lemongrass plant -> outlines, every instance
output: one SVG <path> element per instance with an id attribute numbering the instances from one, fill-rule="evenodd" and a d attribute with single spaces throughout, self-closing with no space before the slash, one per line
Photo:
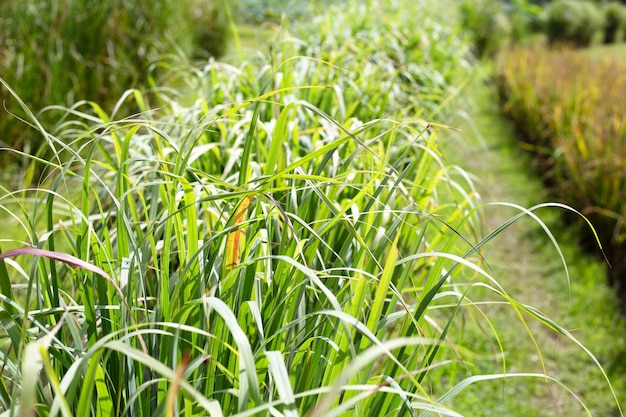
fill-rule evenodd
<path id="1" fill-rule="evenodd" d="M 362 85 L 359 51 L 351 47 L 340 66 L 326 58 L 291 55 L 259 68 L 248 64 L 232 67 L 214 62 L 182 77 L 197 95 L 180 99 L 169 89 L 160 96 L 172 111 L 151 111 L 140 93 L 132 90 L 119 101 L 130 100 L 143 112 L 123 119 L 89 101 L 62 111 L 54 130 L 47 132 L 21 102 L 33 125 L 62 159 L 45 161 L 46 187 L 2 192 L 0 203 L 27 245 L 3 242 L 16 248 L 0 254 L 0 321 L 3 337 L 0 407 L 6 415 L 127 415 L 131 416 L 188 415 L 311 415 L 459 415 L 453 411 L 454 396 L 477 381 L 514 377 L 510 374 L 461 376 L 452 389 L 431 392 L 429 381 L 433 371 L 462 363 L 464 353 L 471 350 L 452 326 L 459 312 L 476 307 L 466 297 L 476 288 L 486 288 L 521 314 L 574 341 L 573 336 L 536 310 L 518 302 L 501 288 L 485 267 L 480 249 L 516 218 L 484 236 L 479 207 L 468 176 L 456 182 L 437 148 L 436 135 L 445 126 L 420 121 L 407 107 L 434 117 L 444 98 L 418 89 L 412 97 L 404 94 L 406 71 L 378 75 L 396 82 Z M 392 27 L 396 14 L 389 8 L 384 16 L 344 20 Z M 358 89 L 369 91 L 375 103 L 359 103 Z M 555 381 L 551 376 L 532 373 L 517 375 Z"/>

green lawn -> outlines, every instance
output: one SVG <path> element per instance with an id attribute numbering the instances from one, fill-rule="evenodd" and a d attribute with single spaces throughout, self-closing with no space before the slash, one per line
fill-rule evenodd
<path id="1" fill-rule="evenodd" d="M 601 44 L 597 44 L 593 47 L 586 50 L 585 52 L 591 57 L 595 59 L 605 59 L 609 57 L 614 58 L 620 60 L 626 60 L 626 42 L 607 45 Z"/>

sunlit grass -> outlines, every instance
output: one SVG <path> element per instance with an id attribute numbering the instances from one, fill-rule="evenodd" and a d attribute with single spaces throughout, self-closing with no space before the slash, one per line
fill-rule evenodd
<path id="1" fill-rule="evenodd" d="M 432 32 L 416 30 L 406 11 L 424 14 L 426 5 L 409 2 L 396 9 L 370 2 L 347 10 L 337 9 L 293 34 L 285 33 L 259 65 L 244 62 L 238 67 L 215 62 L 197 68 L 162 67 L 177 88 L 158 90 L 161 109 L 153 112 L 142 94 L 131 90 L 124 98 L 142 111 L 124 119 L 91 103 L 47 110 L 60 121 L 52 130 L 37 129 L 60 158 L 41 162 L 46 186 L 0 195 L 1 208 L 25 207 L 16 216 L 28 247 L 0 254 L 0 320 L 3 336 L 0 406 L 9 416 L 36 412 L 43 415 L 341 415 L 454 415 L 452 399 L 472 384 L 513 377 L 543 379 L 579 402 L 571 388 L 540 372 L 506 373 L 474 374 L 465 359 L 484 353 L 464 344 L 464 332 L 455 325 L 462 312 L 476 311 L 475 319 L 497 340 L 497 334 L 471 300 L 475 291 L 485 290 L 514 311 L 531 341 L 530 320 L 576 343 L 571 333 L 504 290 L 490 271 L 481 249 L 520 217 L 532 217 L 541 227 L 544 223 L 525 208 L 499 228 L 486 231 L 469 175 L 453 175 L 436 145 L 451 93 L 452 64 L 463 62 L 463 42 L 426 16 L 421 23 Z M 448 386 L 429 383 L 435 374 L 452 368 Z"/>

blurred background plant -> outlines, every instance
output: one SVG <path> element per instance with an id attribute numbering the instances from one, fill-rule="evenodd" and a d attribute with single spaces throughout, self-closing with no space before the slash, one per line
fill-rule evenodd
<path id="1" fill-rule="evenodd" d="M 505 4 L 504 10 L 509 18 L 511 27 L 510 34 L 510 39 L 512 43 L 520 43 L 530 40 L 532 36 L 543 31 L 543 9 L 540 5 L 527 0 L 511 0 Z"/>
<path id="2" fill-rule="evenodd" d="M 511 26 L 502 2 L 497 0 L 464 0 L 459 7 L 461 25 L 469 33 L 475 52 L 478 57 L 491 56 L 500 48 L 510 32 Z"/>
<path id="3" fill-rule="evenodd" d="M 605 17 L 604 37 L 603 41 L 607 44 L 613 43 L 617 41 L 620 30 L 624 30 L 624 34 L 626 37 L 626 6 L 617 1 L 613 1 L 605 4 L 603 10 Z"/>
<path id="4" fill-rule="evenodd" d="M 501 49 L 511 45 L 541 41 L 545 37 L 549 46 L 557 47 L 568 47 L 585 48 L 600 40 L 601 33 L 605 43 L 612 43 L 621 40 L 620 35 L 626 39 L 626 29 L 621 29 L 625 26 L 626 14 L 626 5 L 619 1 L 603 2 L 584 0 L 558 0 L 550 1 L 516 0 L 480 0 L 476 1 L 464 0 L 458 3 L 458 11 L 462 25 L 470 37 L 474 46 L 475 55 L 480 58 L 493 56 Z"/>
<path id="5" fill-rule="evenodd" d="M 269 22 L 279 23 L 285 16 L 289 21 L 302 17 L 306 12 L 311 10 L 312 3 L 325 7 L 319 0 L 308 1 L 304 0 L 238 0 L 234 5 L 234 10 L 238 20 L 249 23 L 259 24 Z M 346 0 L 332 0 L 328 3 L 333 3 Z"/>
<path id="6" fill-rule="evenodd" d="M 604 16 L 597 4 L 593 2 L 584 0 L 555 0 L 547 6 L 546 13 L 546 32 L 549 44 L 554 46 L 563 44 L 578 47 L 586 47 L 590 45 L 593 40 L 595 34 L 599 32 L 604 26 Z"/>
<path id="7" fill-rule="evenodd" d="M 148 2 L 133 0 L 105 0 L 101 1 L 79 0 L 25 0 L 1 2 L 0 7 L 0 73 L 31 110 L 37 112 L 51 104 L 70 106 L 83 100 L 95 100 L 105 108 L 114 104 L 126 89 L 137 87 L 146 87 L 149 81 L 148 70 L 152 63 L 165 59 L 183 60 L 221 55 L 225 51 L 228 26 L 223 9 L 214 1 L 186 0 L 159 0 Z M 29 153 L 37 153 L 42 143 L 41 134 L 27 129 L 4 111 L 0 115 L 0 145 Z M 23 118 L 24 114 L 10 94 L 4 88 L 0 93 L 0 98 L 9 112 Z M 52 121 L 42 113 L 38 119 L 48 127 Z"/>

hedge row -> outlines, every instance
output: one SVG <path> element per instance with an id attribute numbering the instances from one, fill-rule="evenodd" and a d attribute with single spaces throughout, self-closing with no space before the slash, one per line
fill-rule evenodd
<path id="1" fill-rule="evenodd" d="M 626 89 L 626 65 L 612 60 L 596 62 L 575 51 L 560 51 L 515 49 L 504 55 L 499 67 L 498 86 L 505 112 L 513 121 L 539 158 L 546 179 L 563 202 L 580 210 L 592 220 L 613 266 L 612 273 L 613 281 L 622 294 L 626 294 L 626 203 L 626 111 L 623 105 L 623 93 Z"/>
<path id="2" fill-rule="evenodd" d="M 611 43 L 626 39 L 626 6 L 616 1 L 603 4 L 585 0 L 556 0 L 542 7 L 527 0 L 515 0 L 508 2 L 497 0 L 464 0 L 459 7 L 460 20 L 472 41 L 477 56 L 493 55 L 507 39 L 514 43 L 526 40 L 531 34 L 543 32 L 546 36 L 550 46 L 567 45 L 577 47 L 585 47 L 602 37 L 603 43 Z"/>

